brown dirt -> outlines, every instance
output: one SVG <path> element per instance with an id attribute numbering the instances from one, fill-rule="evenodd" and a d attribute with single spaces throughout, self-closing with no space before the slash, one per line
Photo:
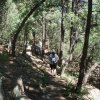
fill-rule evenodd
<path id="1" fill-rule="evenodd" d="M 8 62 L 1 62 L 0 65 L 0 73 L 2 73 L 2 75 L 6 78 L 3 81 L 3 87 L 6 94 L 6 95 L 13 90 L 14 86 L 16 85 L 16 81 L 19 76 L 22 76 L 25 89 L 25 93 L 30 99 L 35 100 L 71 100 L 67 98 L 65 92 L 66 94 L 66 82 L 63 80 L 58 76 L 54 77 L 55 76 L 50 75 L 50 69 L 47 63 L 34 56 L 32 58 L 28 56 L 23 56 L 26 58 L 23 60 L 23 64 L 19 62 L 23 59 L 19 57 L 15 58 L 10 58 Z"/>

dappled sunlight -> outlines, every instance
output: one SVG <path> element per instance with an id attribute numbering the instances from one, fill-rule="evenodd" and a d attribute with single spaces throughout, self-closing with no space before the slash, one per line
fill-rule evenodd
<path id="1" fill-rule="evenodd" d="M 13 61 L 9 61 L 10 64 L 14 64 L 14 62 Z"/>
<path id="2" fill-rule="evenodd" d="M 74 86 L 77 82 L 77 78 L 68 74 L 69 73 L 64 73 L 62 76 L 62 78 L 66 79 L 68 82 L 73 84 Z"/>
<path id="3" fill-rule="evenodd" d="M 88 88 L 88 94 L 85 95 L 84 98 L 92 100 L 92 99 L 95 100 L 100 100 L 100 90 L 96 88 L 95 87 L 90 85 L 86 85 L 87 86 L 85 86 L 87 90 Z"/>
<path id="4" fill-rule="evenodd" d="M 67 73 L 63 75 L 63 77 L 58 76 L 60 75 L 54 76 L 53 75 L 52 77 L 51 72 L 48 62 L 44 61 L 43 61 L 35 56 L 21 55 L 20 55 L 15 58 L 4 64 L 0 65 L 0 67 L 5 74 L 4 73 L 5 79 L 3 81 L 4 90 L 5 90 L 7 94 L 11 95 L 11 93 L 9 93 L 10 90 L 11 92 L 16 85 L 16 81 L 17 79 L 21 74 L 23 81 L 24 88 L 25 90 L 25 95 L 26 93 L 27 97 L 20 97 L 25 99 L 23 100 L 33 100 L 33 97 L 36 100 L 69 100 L 73 100 L 66 94 L 67 89 L 69 89 L 65 87 L 70 83 L 74 85 L 73 86 L 76 84 L 77 78 L 73 76 L 67 74 Z M 96 92 L 94 89 L 90 89 L 94 91 L 94 92 L 91 92 L 89 88 L 89 95 L 88 94 L 84 95 L 84 99 L 85 98 L 88 96 L 89 99 L 89 96 L 93 95 L 95 99 L 94 93 L 95 91 L 97 98 L 97 93 L 99 93 L 100 92 Z"/>
<path id="5" fill-rule="evenodd" d="M 100 41 L 100 0 L 0 0 L 0 100 L 100 100 Z"/>

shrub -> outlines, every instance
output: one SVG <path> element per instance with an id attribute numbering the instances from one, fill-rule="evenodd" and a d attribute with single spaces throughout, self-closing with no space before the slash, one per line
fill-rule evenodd
<path id="1" fill-rule="evenodd" d="M 0 54 L 0 61 L 8 61 L 9 57 L 8 53 L 6 52 L 4 52 Z"/>

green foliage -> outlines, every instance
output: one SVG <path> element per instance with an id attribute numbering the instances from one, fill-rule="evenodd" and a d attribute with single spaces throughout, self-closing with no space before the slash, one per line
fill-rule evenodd
<path id="1" fill-rule="evenodd" d="M 100 61 L 100 54 L 99 56 L 100 49 L 100 45 L 97 45 L 94 53 L 94 58 L 96 61 Z"/>
<path id="2" fill-rule="evenodd" d="M 84 100 L 84 97 L 83 96 L 88 94 L 88 92 L 86 88 L 82 89 L 81 92 L 75 93 L 75 86 L 73 84 L 69 83 L 66 87 L 66 95 L 70 98 L 74 100 L 74 99 L 77 100 Z"/>
<path id="3" fill-rule="evenodd" d="M 75 89 L 75 85 L 74 87 L 70 82 L 66 87 L 66 94 L 67 96 L 71 96 L 72 95 L 72 91 L 73 93 Z"/>
<path id="4" fill-rule="evenodd" d="M 13 1 L 11 0 L 6 0 L 5 3 L 6 4 L 2 6 L 2 13 L 3 13 L 1 17 L 2 21 L 2 23 L 0 23 L 0 28 L 1 26 L 0 33 L 1 37 L 0 40 L 2 43 L 5 42 L 7 43 L 7 40 L 8 42 L 11 38 L 11 34 L 13 34 L 13 33 L 16 28 L 16 27 L 20 20 L 19 19 L 19 15 L 17 7 Z"/>
<path id="5" fill-rule="evenodd" d="M 99 34 L 100 29 L 99 28 L 100 26 L 97 27 L 92 29 L 91 31 L 90 38 L 89 43 L 90 41 L 89 49 L 89 53 L 91 49 L 96 42 L 100 41 L 100 32 Z M 100 55 L 98 55 L 99 53 L 100 47 L 99 42 L 95 47 L 93 54 L 94 60 L 99 61 L 100 61 Z"/>
<path id="6" fill-rule="evenodd" d="M 58 48 L 59 49 L 60 36 L 61 30 L 61 1 L 57 0 L 46 0 L 46 2 L 34 12 L 32 16 L 30 17 L 26 23 L 24 28 L 22 30 L 18 40 L 18 43 L 22 45 L 23 47 L 24 43 L 24 35 L 25 33 L 28 34 L 28 41 L 32 40 L 32 34 L 30 33 L 34 32 L 36 35 L 36 41 L 41 40 L 43 29 L 43 23 L 44 25 L 43 18 L 44 18 L 46 22 L 46 30 L 47 38 L 49 39 L 50 43 L 50 49 L 54 48 Z M 0 7 L 1 10 L 0 10 L 2 17 L 0 15 L 0 19 L 2 19 L 2 22 L 0 25 L 1 29 L 0 30 L 1 36 L 0 41 L 2 42 L 6 41 L 6 42 L 10 40 L 15 33 L 15 31 L 18 27 L 22 20 L 27 14 L 33 6 L 39 2 L 41 1 L 39 0 L 6 0 L 5 3 L 2 1 L 3 2 L 1 6 Z M 75 57 L 81 53 L 83 45 L 83 40 L 84 36 L 83 33 L 85 32 L 85 28 L 84 19 L 86 24 L 87 10 L 87 5 L 85 5 L 81 8 L 79 9 L 78 14 L 74 14 L 71 10 L 72 5 L 72 1 L 68 1 L 70 0 L 66 1 L 65 0 L 64 7 L 65 5 L 64 14 L 64 26 L 65 32 L 64 43 L 65 47 L 64 52 L 64 57 L 66 57 L 68 53 L 69 45 L 69 39 L 71 23 L 73 23 L 74 29 L 75 27 L 78 33 L 79 37 L 79 39 L 77 45 L 75 48 L 74 55 Z M 90 45 L 95 43 L 99 38 L 100 36 L 99 32 L 100 30 L 100 26 L 95 27 L 91 28 L 90 41 L 89 40 Z M 100 4 L 99 0 L 95 0 L 92 2 L 96 4 L 93 8 L 94 13 L 98 14 L 97 13 L 96 11 L 100 11 L 100 9 L 99 4 Z M 95 53 L 95 58 L 99 59 L 98 50 L 96 50 Z M 98 24 L 100 24 L 100 20 L 99 22 L 100 16 L 98 16 Z"/>
<path id="7" fill-rule="evenodd" d="M 25 42 L 24 38 L 26 33 L 28 37 L 27 40 L 27 41 L 31 41 L 33 39 L 32 35 L 33 31 L 36 35 L 36 41 L 42 40 L 43 26 L 46 22 L 46 35 L 48 40 L 49 38 L 50 45 L 50 49 L 55 48 L 59 49 L 61 32 L 61 4 L 60 0 L 46 0 L 46 1 L 40 8 L 36 10 L 33 14 L 27 21 L 25 24 L 25 25 L 21 31 L 21 34 L 19 35 L 18 42 L 16 43 L 18 47 L 20 47 L 24 48 Z M 6 43 L 11 39 L 18 27 L 21 22 L 25 17 L 32 7 L 36 4 L 40 2 L 40 0 L 0 0 L 3 2 L 0 6 L 0 42 L 2 43 L 6 41 Z M 82 52 L 84 35 L 86 25 L 87 11 L 87 5 L 85 5 L 81 8 L 79 9 L 78 14 L 73 14 L 75 13 L 71 11 L 72 4 L 72 0 L 65 0 L 64 16 L 64 27 L 65 31 L 64 44 L 65 45 L 64 50 L 64 57 L 67 57 L 68 52 L 70 43 L 69 44 L 70 38 L 70 27 L 72 26 L 71 22 L 78 33 L 79 38 L 73 54 L 74 57 L 78 57 L 81 53 Z M 97 21 L 98 26 L 92 27 L 91 28 L 91 32 L 89 40 L 89 48 L 88 53 L 89 55 L 92 45 L 95 44 L 99 39 L 100 41 L 100 14 L 97 12 L 95 11 L 100 11 L 100 0 L 93 0 L 93 3 L 96 3 L 96 6 L 93 6 L 93 14 L 98 14 Z M 70 97 L 74 97 L 79 99 L 80 100 L 87 91 L 88 90 L 83 89 L 80 93 L 76 94 L 74 94 L 75 86 L 70 83 L 66 86 L 66 95 Z M 25 67 L 29 66 L 28 61 L 21 55 L 17 57 L 16 58 L 15 62 L 16 61 L 18 65 Z M 99 61 L 100 61 L 100 54 L 99 56 L 100 49 L 100 45 L 97 45 L 93 53 L 94 60 Z M 9 57 L 7 53 L 6 52 L 2 52 L 4 53 L 0 54 L 0 61 L 8 61 Z M 44 76 L 43 79 L 43 85 L 49 84 L 48 83 L 49 81 L 48 76 Z M 78 74 L 71 71 L 66 73 L 69 75 L 76 76 L 76 78 Z M 44 24 L 43 19 L 44 17 L 45 22 Z M 80 57 L 76 60 L 79 61 Z M 96 22 L 95 20 L 92 22 Z M 19 48 L 18 51 L 19 53 Z"/>
<path id="8" fill-rule="evenodd" d="M 79 100 L 84 100 L 84 96 L 83 98 L 84 95 L 88 95 L 88 90 L 85 88 L 81 90 L 82 91 L 76 94 L 78 99 Z"/>
<path id="9" fill-rule="evenodd" d="M 2 52 L 4 53 L 0 53 L 0 61 L 5 61 L 3 62 L 8 61 L 9 57 L 8 53 L 6 52 Z"/>

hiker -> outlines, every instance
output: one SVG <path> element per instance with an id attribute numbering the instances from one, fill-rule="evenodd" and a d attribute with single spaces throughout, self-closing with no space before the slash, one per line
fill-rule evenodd
<path id="1" fill-rule="evenodd" d="M 52 51 L 49 56 L 49 62 L 51 70 L 51 74 L 55 76 L 56 75 L 56 71 L 57 65 L 59 58 L 55 51 L 56 50 L 52 50 Z"/>

